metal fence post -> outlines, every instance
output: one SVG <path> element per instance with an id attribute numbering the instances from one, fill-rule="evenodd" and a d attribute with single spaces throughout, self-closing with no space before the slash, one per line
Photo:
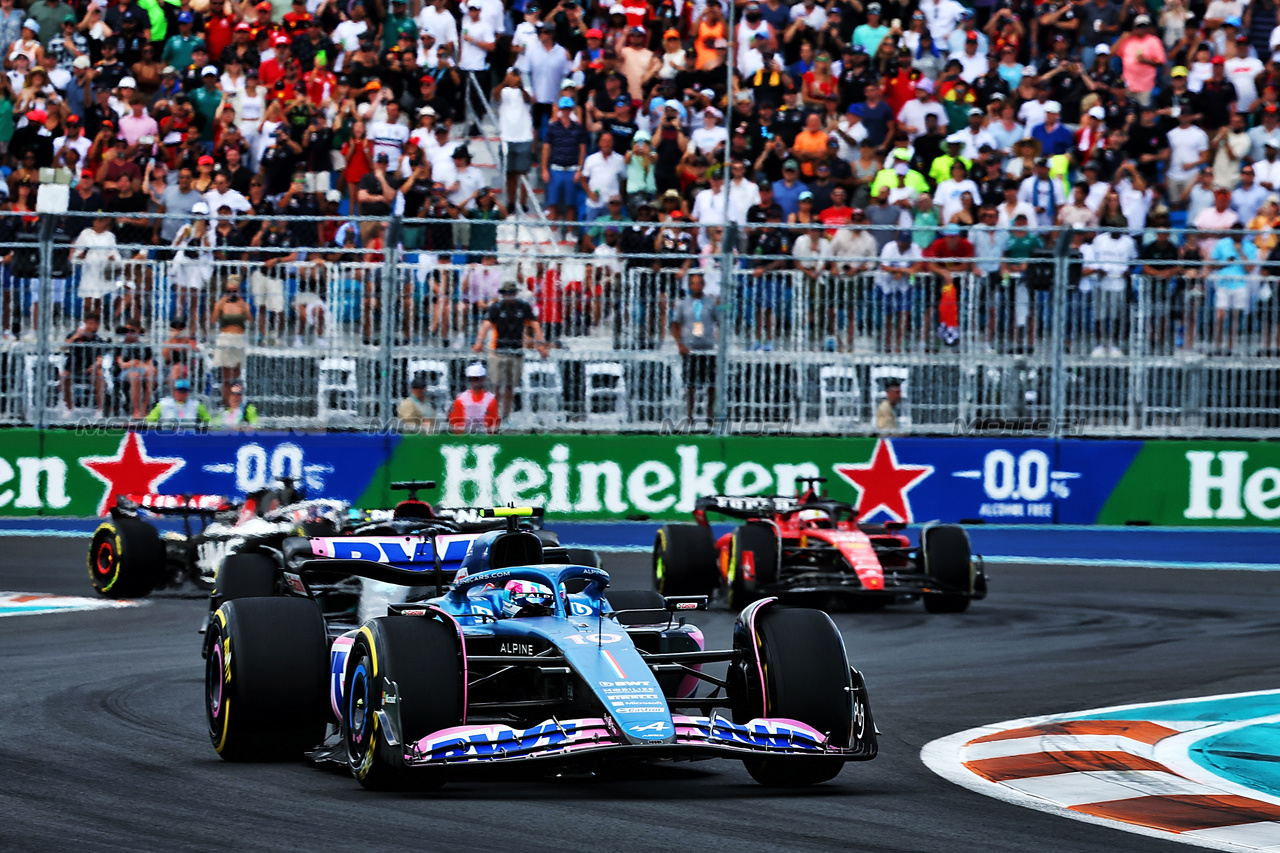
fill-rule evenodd
<path id="1" fill-rule="evenodd" d="M 1055 250 L 1052 310 L 1053 319 L 1050 428 L 1052 438 L 1060 438 L 1064 433 L 1063 421 L 1065 416 L 1066 379 L 1064 372 L 1066 330 L 1069 322 L 1067 315 L 1067 297 L 1069 286 L 1069 266 L 1070 230 L 1062 230 L 1059 235 Z"/>
<path id="2" fill-rule="evenodd" d="M 385 250 L 382 271 L 382 311 L 380 327 L 381 341 L 379 363 L 379 409 L 377 419 L 381 428 L 389 428 L 394 409 L 392 392 L 396 313 L 400 310 L 399 283 L 395 273 L 398 265 L 398 253 L 402 227 L 402 217 L 393 215 L 389 220 L 385 241 Z"/>
<path id="3" fill-rule="evenodd" d="M 733 249 L 738 239 L 736 222 L 728 221 L 725 225 L 722 241 L 721 272 L 721 291 L 722 297 L 720 307 L 719 336 L 717 346 L 716 375 L 714 380 L 716 389 L 714 413 L 708 412 L 718 427 L 723 428 L 728 416 L 729 373 L 728 369 L 729 349 L 729 340 L 736 314 L 737 281 L 734 272 Z"/>
<path id="4" fill-rule="evenodd" d="M 51 299 L 52 281 L 52 270 L 53 234 L 57 216 L 46 213 L 40 216 L 39 252 L 40 262 L 39 298 L 42 309 L 39 313 L 37 333 L 38 349 L 38 359 L 32 376 L 37 393 L 33 395 L 36 407 L 35 420 L 37 429 L 44 430 L 48 421 L 46 400 L 50 371 L 50 344 L 52 303 Z"/>

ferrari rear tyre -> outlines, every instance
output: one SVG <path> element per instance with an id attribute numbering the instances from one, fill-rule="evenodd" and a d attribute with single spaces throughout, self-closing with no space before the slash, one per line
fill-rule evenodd
<path id="1" fill-rule="evenodd" d="M 113 598 L 125 598 L 145 596 L 166 581 L 166 548 L 157 529 L 143 521 L 133 518 L 116 518 L 103 522 L 94 533 L 88 556 L 88 566 L 92 587 L 101 595 Z"/>
<path id="2" fill-rule="evenodd" d="M 443 768 L 407 768 L 400 759 L 406 746 L 433 732 L 461 724 L 464 717 L 464 686 L 456 628 L 441 619 L 416 616 L 391 616 L 371 619 L 359 631 L 346 666 L 342 728 L 349 768 L 363 787 L 376 790 L 420 790 L 436 788 L 445 783 Z M 399 746 L 389 746 L 384 729 L 376 713 L 393 682 L 398 692 Z"/>
<path id="3" fill-rule="evenodd" d="M 736 529 L 732 534 L 729 567 L 729 604 L 732 609 L 740 610 L 760 597 L 759 591 L 763 586 L 774 583 L 777 579 L 778 549 L 777 539 L 772 529 L 759 525 L 747 524 Z"/>
<path id="4" fill-rule="evenodd" d="M 827 735 L 833 746 L 848 747 L 852 739 L 854 721 L 850 669 L 841 635 L 829 616 L 820 610 L 791 608 L 774 604 L 765 606 L 755 620 L 756 637 L 763 666 L 764 695 L 745 710 L 752 715 L 798 720 Z M 744 759 L 744 766 L 755 780 L 770 787 L 800 787 L 828 781 L 838 775 L 845 762 L 836 758 L 777 757 L 767 756 Z M 750 678 L 761 678 L 757 672 Z"/>
<path id="5" fill-rule="evenodd" d="M 217 574 L 214 594 L 220 602 L 249 598 L 274 596 L 277 591 L 277 565 L 274 559 L 260 554 L 233 554 L 226 557 Z"/>
<path id="6" fill-rule="evenodd" d="M 302 759 L 305 751 L 322 743 L 330 714 L 328 698 L 329 661 L 327 636 L 319 608 L 313 600 L 298 598 L 251 598 L 223 603 L 211 619 L 205 684 L 207 729 L 216 752 L 227 761 L 274 761 Z"/>
<path id="7" fill-rule="evenodd" d="M 926 573 L 948 592 L 923 595 L 924 607 L 928 613 L 957 613 L 967 611 L 974 588 L 974 573 L 969 539 L 963 528 L 955 525 L 930 525 L 923 531 L 920 551 Z"/>
<path id="8" fill-rule="evenodd" d="M 670 524 L 662 526 L 656 535 L 653 552 L 653 566 L 656 590 L 663 595 L 710 595 L 717 585 L 717 577 L 715 543 L 709 528 L 691 524 Z"/>

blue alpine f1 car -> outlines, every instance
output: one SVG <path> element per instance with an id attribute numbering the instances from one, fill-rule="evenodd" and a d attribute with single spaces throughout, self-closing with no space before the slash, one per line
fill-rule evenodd
<path id="1" fill-rule="evenodd" d="M 706 608 L 706 597 L 609 590 L 609 574 L 597 566 L 546 562 L 540 539 L 515 523 L 536 510 L 508 507 L 490 512 L 508 519 L 508 528 L 477 536 L 452 578 L 446 579 L 441 560 L 420 568 L 361 558 L 318 558 L 294 565 L 299 583 L 282 596 L 226 599 L 215 611 L 206 636 L 206 714 L 212 745 L 225 760 L 311 759 L 344 763 L 366 788 L 435 788 L 460 768 L 520 764 L 592 766 L 625 759 L 684 760 L 719 757 L 741 759 L 754 779 L 771 786 L 799 786 L 827 781 L 839 773 L 845 762 L 873 759 L 878 748 L 864 680 L 848 661 L 841 635 L 822 611 L 787 607 L 770 598 L 755 602 L 738 615 L 730 650 L 705 650 L 702 633 L 682 616 Z M 356 627 L 328 624 L 310 590 L 336 573 L 419 589 L 436 585 L 419 599 L 396 603 Z M 727 663 L 723 676 L 703 668 Z"/>

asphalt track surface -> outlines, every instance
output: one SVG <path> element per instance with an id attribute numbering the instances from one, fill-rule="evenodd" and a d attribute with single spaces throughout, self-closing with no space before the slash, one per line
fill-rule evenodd
<path id="1" fill-rule="evenodd" d="M 219 760 L 205 735 L 202 668 L 197 633 L 207 604 L 201 599 L 159 595 L 143 608 L 3 618 L 0 626 L 0 850 L 317 850 L 632 851 L 1037 851 L 1186 851 L 1187 847 L 1055 817 L 968 792 L 932 774 L 918 759 L 922 744 L 962 729 L 1011 718 L 1119 704 L 1280 687 L 1280 625 L 1275 616 L 1280 573 L 1003 566 L 991 571 L 991 597 L 959 616 L 927 616 L 919 605 L 835 616 L 856 666 L 865 673 L 881 738 L 878 759 L 848 766 L 833 783 L 802 791 L 772 791 L 757 786 L 736 761 L 659 765 L 627 778 L 501 776 L 452 784 L 434 794 L 392 795 L 367 793 L 349 776 L 304 765 L 232 765 Z M 90 595 L 80 539 L 0 539 L 0 590 Z M 645 583 L 645 557 L 606 555 L 619 588 Z M 733 617 L 715 611 L 697 615 L 711 645 L 728 644 Z"/>

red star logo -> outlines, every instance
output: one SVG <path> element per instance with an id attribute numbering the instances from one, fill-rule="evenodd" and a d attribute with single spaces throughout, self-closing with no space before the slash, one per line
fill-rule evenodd
<path id="1" fill-rule="evenodd" d="M 185 465 L 185 459 L 174 457 L 162 457 L 154 458 L 147 456 L 145 446 L 140 435 L 130 431 L 124 436 L 114 457 L 80 457 L 80 464 L 106 485 L 98 510 L 99 515 L 105 515 L 110 506 L 115 506 L 117 495 L 153 493 L 159 484 Z"/>
<path id="2" fill-rule="evenodd" d="M 913 516 L 908 494 L 913 487 L 933 473 L 934 467 L 930 465 L 899 465 L 891 440 L 879 439 L 869 462 L 858 464 L 838 464 L 832 468 L 859 492 L 856 508 L 859 520 L 865 520 L 881 510 L 897 522 L 912 522 Z"/>

